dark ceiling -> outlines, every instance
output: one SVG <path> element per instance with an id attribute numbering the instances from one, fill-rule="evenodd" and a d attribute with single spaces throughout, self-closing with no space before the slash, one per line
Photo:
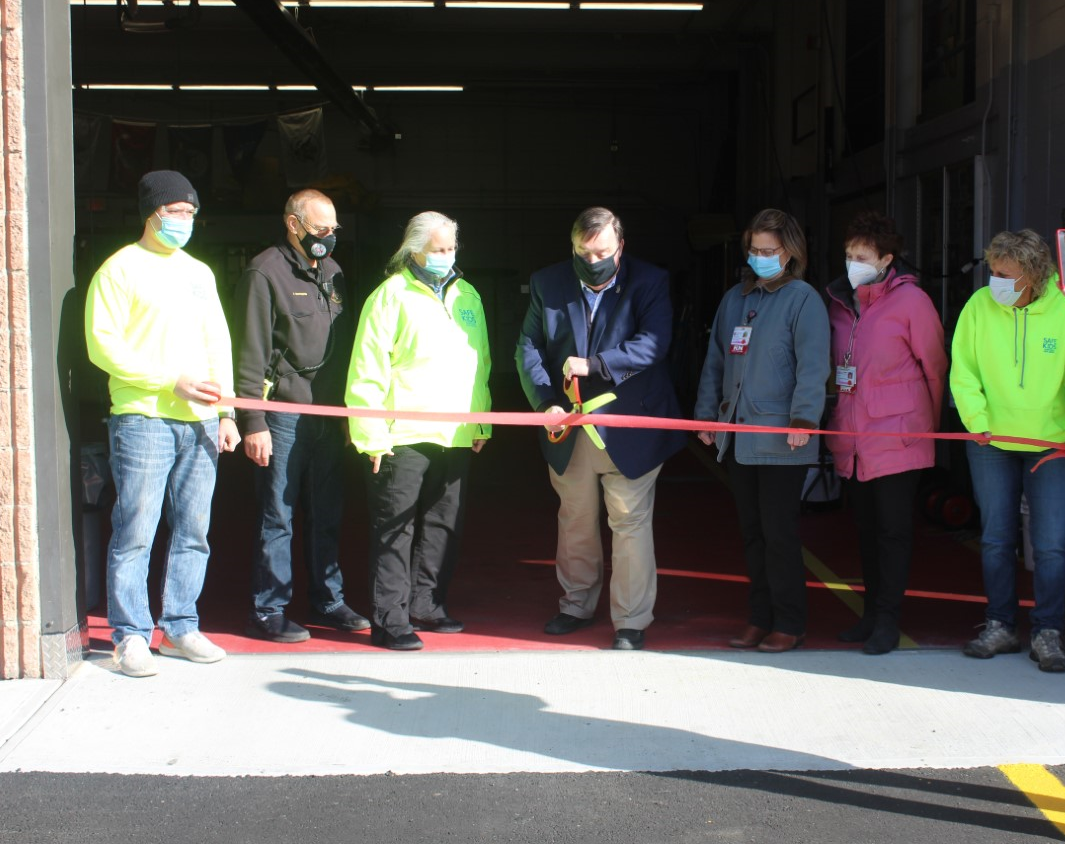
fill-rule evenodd
<path id="1" fill-rule="evenodd" d="M 734 67 L 735 45 L 770 31 L 772 2 L 765 0 L 707 0 L 701 12 L 466 10 L 438 6 L 426 9 L 316 8 L 313 1 L 281 7 L 273 0 L 234 0 L 231 7 L 204 7 L 192 15 L 186 3 L 165 8 L 162 0 L 140 0 L 133 18 L 126 8 L 127 29 L 120 27 L 119 6 L 131 0 L 120 0 L 111 6 L 71 5 L 74 83 L 251 84 L 318 84 L 291 52 L 313 53 L 315 44 L 325 65 L 349 85 L 461 85 L 470 90 L 569 88 L 641 88 L 697 84 L 716 73 Z"/>

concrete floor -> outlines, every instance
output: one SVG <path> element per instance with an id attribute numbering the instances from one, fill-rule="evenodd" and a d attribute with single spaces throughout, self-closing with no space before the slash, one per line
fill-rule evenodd
<path id="1" fill-rule="evenodd" d="M 598 771 L 823 771 L 857 769 L 962 768 L 1025 762 L 1053 765 L 1065 764 L 1065 675 L 1040 673 L 1024 653 L 978 662 L 952 650 L 899 651 L 879 658 L 852 652 L 803 650 L 781 655 L 722 652 L 625 653 L 609 651 L 557 652 L 306 654 L 235 656 L 208 666 L 160 656 L 158 676 L 132 680 L 114 670 L 109 653 L 96 653 L 66 682 L 20 680 L 0 683 L 0 771 L 107 773 L 185 776 L 548 773 Z"/>

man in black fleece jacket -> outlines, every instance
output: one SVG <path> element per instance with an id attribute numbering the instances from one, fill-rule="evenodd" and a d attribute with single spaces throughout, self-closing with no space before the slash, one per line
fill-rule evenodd
<path id="1" fill-rule="evenodd" d="M 318 190 L 301 190 L 288 199 L 284 212 L 285 239 L 256 256 L 246 268 L 236 291 L 233 332 L 237 359 L 236 394 L 241 397 L 310 404 L 342 405 L 353 327 L 343 272 L 331 257 L 338 228 L 334 204 Z M 346 439 L 343 419 L 303 414 L 246 410 L 237 414 L 247 455 L 255 464 L 255 485 L 258 508 L 255 531 L 252 586 L 253 608 L 245 631 L 249 635 L 275 642 L 299 642 L 310 638 L 309 631 L 284 616 L 292 597 L 292 526 L 297 500 L 303 507 L 303 555 L 308 574 L 310 623 L 353 632 L 369 627 L 368 621 L 345 605 L 338 556 L 338 540 L 343 508 L 342 462 Z"/>

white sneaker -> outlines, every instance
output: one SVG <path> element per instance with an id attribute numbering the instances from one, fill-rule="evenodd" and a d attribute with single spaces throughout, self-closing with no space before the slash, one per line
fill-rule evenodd
<path id="1" fill-rule="evenodd" d="M 181 657 L 197 663 L 213 663 L 221 660 L 227 656 L 225 650 L 211 642 L 198 631 L 193 631 L 173 639 L 164 635 L 159 648 L 160 653 L 168 656 Z"/>
<path id="2" fill-rule="evenodd" d="M 119 669 L 129 677 L 145 677 L 154 675 L 158 673 L 155 659 L 151 652 L 147 641 L 141 636 L 135 634 L 124 637 L 116 646 L 114 653 L 114 660 Z"/>

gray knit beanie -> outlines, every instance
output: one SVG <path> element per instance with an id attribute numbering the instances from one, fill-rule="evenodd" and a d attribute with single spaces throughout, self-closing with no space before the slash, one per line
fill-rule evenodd
<path id="1" fill-rule="evenodd" d="M 199 203 L 197 192 L 188 179 L 179 172 L 170 170 L 160 170 L 146 173 L 139 181 L 139 212 L 143 222 L 161 206 L 176 202 L 189 202 L 198 209 Z"/>

